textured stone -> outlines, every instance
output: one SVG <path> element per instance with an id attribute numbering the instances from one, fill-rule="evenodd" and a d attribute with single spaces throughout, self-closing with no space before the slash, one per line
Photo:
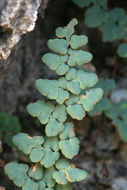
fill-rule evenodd
<path id="1" fill-rule="evenodd" d="M 35 25 L 35 22 L 37 18 L 38 9 L 41 3 L 41 0 L 35 0 L 37 1 L 29 0 L 6 0 L 2 0 L 2 1 L 0 4 L 0 28 L 2 39 L 1 37 L 0 54 L 0 60 L 6 60 L 10 54 L 11 53 L 11 49 L 18 43 L 22 35 L 33 30 Z"/>
<path id="2" fill-rule="evenodd" d="M 111 96 L 110 98 L 112 102 L 117 103 L 121 101 L 123 99 L 127 100 L 127 89 L 119 89 L 112 91 Z"/>
<path id="3" fill-rule="evenodd" d="M 114 179 L 112 183 L 112 190 L 126 190 L 127 186 L 127 179 L 125 178 L 120 177 L 115 179 Z"/>
<path id="4" fill-rule="evenodd" d="M 48 69 L 48 67 L 43 64 L 41 58 L 44 53 L 48 51 L 47 41 L 51 36 L 54 32 L 57 27 L 63 25 L 63 26 L 67 24 L 67 22 L 63 24 L 61 18 L 64 13 L 63 5 L 68 3 L 68 0 L 63 0 L 59 1 L 59 0 L 52 1 L 48 3 L 48 0 L 42 0 L 41 4 L 38 10 L 38 18 L 35 27 L 33 31 L 29 32 L 21 37 L 20 43 L 11 49 L 11 53 L 8 59 L 3 61 L 3 64 L 0 64 L 0 84 L 3 79 L 2 84 L 0 87 L 0 111 L 5 111 L 9 113 L 9 114 L 13 114 L 17 111 L 20 113 L 25 111 L 27 104 L 36 100 L 39 98 L 42 98 L 35 88 L 34 83 L 37 78 L 56 78 L 56 73 Z M 57 4 L 60 10 L 56 15 L 57 8 Z M 4 69 L 8 73 L 3 72 Z M 48 5 L 46 9 L 47 2 Z M 3 78 L 4 76 L 4 81 Z"/>

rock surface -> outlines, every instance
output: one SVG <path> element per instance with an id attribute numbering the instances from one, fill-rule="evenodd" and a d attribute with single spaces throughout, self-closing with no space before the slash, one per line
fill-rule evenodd
<path id="1" fill-rule="evenodd" d="M 38 14 L 39 10 L 41 10 L 41 15 L 44 16 L 44 11 L 47 5 L 48 1 L 49 0 L 35 0 L 37 1 L 31 0 L 1 0 L 0 3 L 0 84 L 1 84 L 4 78 L 6 72 L 10 63 L 12 63 L 12 60 L 10 56 L 15 48 L 17 48 L 17 46 L 16 46 L 24 34 L 28 33 L 34 29 Z"/>
<path id="2" fill-rule="evenodd" d="M 23 35 L 19 43 L 15 47 L 13 52 L 11 48 L 11 54 L 8 59 L 0 64 L 0 80 L 4 79 L 0 88 L 0 111 L 5 111 L 9 113 L 9 114 L 13 114 L 17 112 L 24 112 L 26 105 L 32 101 L 36 100 L 40 94 L 36 90 L 34 86 L 34 82 L 38 77 L 47 78 L 54 78 L 54 72 L 52 72 L 42 63 L 41 58 L 44 53 L 48 51 L 47 44 L 47 40 L 54 37 L 54 32 L 57 27 L 66 25 L 72 17 L 69 17 L 66 23 L 64 18 L 63 20 L 63 15 L 65 14 L 65 10 L 67 6 L 68 0 L 64 0 L 58 1 L 60 0 L 51 1 L 45 0 L 41 0 L 40 6 L 38 10 L 38 16 L 34 30 L 31 32 L 27 32 L 27 34 Z M 7 68 L 7 73 L 5 76 L 4 72 L 6 66 Z M 58 13 L 58 6 L 60 10 Z M 32 2 L 37 2 L 36 0 Z M 48 5 L 46 9 L 47 2 Z M 69 6 L 68 9 L 69 11 Z"/>
<path id="3" fill-rule="evenodd" d="M 31 31 L 35 28 L 35 24 L 38 17 L 38 12 L 41 16 L 41 20 L 43 20 L 45 11 L 48 1 L 49 0 L 35 0 L 37 1 L 29 0 L 2 0 L 0 3 L 0 111 L 7 111 L 8 113 L 12 113 L 15 111 L 18 101 L 18 100 L 28 87 L 28 83 L 30 83 L 34 86 L 32 81 L 36 74 L 40 74 L 35 70 L 40 70 L 39 66 L 38 68 L 34 65 L 41 62 L 41 57 L 39 56 L 43 41 L 41 37 L 44 33 L 38 32 L 38 28 L 32 33 L 28 33 Z M 28 78 L 26 81 L 27 74 L 25 73 L 29 73 L 30 79 Z M 31 35 L 24 35 L 22 35 L 27 33 Z M 29 72 L 28 70 L 29 67 Z"/>
<path id="4" fill-rule="evenodd" d="M 117 103 L 124 99 L 125 100 L 127 100 L 127 89 L 117 89 L 113 91 L 112 90 L 111 97 L 110 98 L 112 102 Z"/>
<path id="5" fill-rule="evenodd" d="M 112 189 L 115 190 L 125 190 L 127 187 L 127 179 L 120 177 L 115 179 L 114 178 L 112 185 Z"/>
<path id="6" fill-rule="evenodd" d="M 22 35 L 33 30 L 35 25 L 35 20 L 36 22 L 37 18 L 38 9 L 41 3 L 41 0 L 35 0 L 37 1 L 29 0 L 6 0 L 2 0 L 0 4 L 0 27 L 2 39 L 1 38 L 0 55 L 0 60 L 6 60 L 10 54 L 11 53 L 11 49 L 18 43 Z"/>

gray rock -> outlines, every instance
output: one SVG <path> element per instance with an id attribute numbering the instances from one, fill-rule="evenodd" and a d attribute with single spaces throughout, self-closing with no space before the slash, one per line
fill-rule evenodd
<path id="1" fill-rule="evenodd" d="M 1 29 L 0 36 L 1 34 L 0 45 L 0 111 L 6 111 L 11 114 L 15 111 L 19 99 L 23 97 L 23 92 L 27 97 L 31 95 L 28 92 L 30 87 L 36 94 L 33 83 L 37 75 L 39 76 L 42 71 L 40 63 L 41 61 L 40 50 L 42 46 L 43 40 L 40 32 L 37 28 L 33 33 L 29 33 L 31 31 L 35 28 L 35 24 L 37 19 L 38 13 L 40 11 L 44 18 L 44 13 L 48 0 L 35 0 L 37 1 L 29 0 L 4 0 L 0 2 L 0 31 Z M 30 34 L 30 35 L 25 36 L 26 32 Z M 37 67 L 38 62 L 40 66 Z M 33 85 L 28 85 L 31 83 Z"/>
<path id="2" fill-rule="evenodd" d="M 123 99 L 127 100 L 127 89 L 120 89 L 112 91 L 110 98 L 112 102 L 117 103 L 121 101 Z"/>
<path id="3" fill-rule="evenodd" d="M 6 60 L 10 54 L 11 53 L 11 49 L 18 43 L 22 35 L 33 30 L 35 26 L 35 21 L 36 23 L 37 17 L 38 9 L 41 3 L 41 0 L 35 0 L 37 1 L 29 0 L 25 0 L 27 1 L 21 0 L 2 0 L 2 1 L 0 4 L 0 18 L 1 36 L 2 34 L 0 49 L 0 60 Z"/>
<path id="4" fill-rule="evenodd" d="M 41 4 L 38 10 L 38 18 L 36 22 L 34 30 L 22 36 L 20 42 L 15 47 L 11 49 L 11 53 L 7 60 L 0 63 L 0 80 L 3 81 L 0 87 L 0 111 L 5 111 L 9 113 L 9 114 L 20 113 L 25 115 L 26 106 L 27 104 L 36 100 L 39 98 L 42 98 L 39 92 L 35 89 L 34 82 L 37 78 L 48 78 L 52 79 L 56 77 L 56 73 L 49 70 L 47 66 L 43 64 L 41 58 L 43 54 L 49 51 L 47 44 L 47 40 L 55 37 L 54 32 L 57 27 L 66 25 L 71 18 L 70 17 L 66 23 L 62 18 L 65 13 L 63 7 L 63 6 L 68 7 L 68 0 L 54 0 L 49 2 L 47 8 L 46 7 L 48 0 L 41 0 Z M 69 11 L 70 9 L 68 8 L 67 12 L 70 13 Z M 58 6 L 60 11 L 58 13 Z M 5 69 L 7 73 L 5 76 Z M 37 2 L 36 0 L 32 2 Z M 31 0 L 28 1 L 31 2 Z M 56 13 L 57 10 L 57 15 Z"/>
<path id="5" fill-rule="evenodd" d="M 112 183 L 112 190 L 126 190 L 127 188 L 127 179 L 122 177 L 121 177 L 114 179 Z"/>

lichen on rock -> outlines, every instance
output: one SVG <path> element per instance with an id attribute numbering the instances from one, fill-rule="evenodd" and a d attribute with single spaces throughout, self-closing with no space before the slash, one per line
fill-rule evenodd
<path id="1" fill-rule="evenodd" d="M 0 4 L 0 33 L 1 37 L 0 44 L 0 60 L 6 60 L 9 56 L 13 47 L 18 43 L 22 35 L 33 30 L 37 19 L 38 9 L 41 3 L 41 0 L 35 0 L 37 1 L 29 0 L 6 0 L 2 1 Z"/>

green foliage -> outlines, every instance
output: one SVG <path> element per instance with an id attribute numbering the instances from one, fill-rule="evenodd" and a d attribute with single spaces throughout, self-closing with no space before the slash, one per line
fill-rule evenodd
<path id="1" fill-rule="evenodd" d="M 5 167 L 5 172 L 9 177 L 12 181 L 13 179 L 14 184 L 20 187 L 24 184 L 26 179 L 28 179 L 27 172 L 29 168 L 26 164 L 18 164 L 15 162 L 14 162 L 7 164 Z"/>
<path id="2" fill-rule="evenodd" d="M 13 142 L 19 149 L 20 150 L 24 153 L 26 154 L 30 154 L 33 149 L 39 147 L 43 144 L 44 140 L 44 138 L 42 137 L 34 136 L 33 138 L 28 135 L 24 133 L 19 133 L 13 137 Z M 25 143 L 20 143 L 23 142 Z"/>
<path id="3" fill-rule="evenodd" d="M 103 89 L 104 95 L 105 96 L 109 94 L 111 90 L 112 91 L 115 87 L 116 85 L 114 80 L 112 79 L 106 79 L 100 78 L 98 82 L 95 86 L 95 87 L 99 87 Z"/>
<path id="4" fill-rule="evenodd" d="M 100 29 L 103 33 L 103 41 L 106 42 L 112 42 L 116 40 L 126 39 L 127 31 L 126 33 L 127 23 L 127 15 L 123 8 L 116 7 L 109 10 L 107 7 L 107 0 L 73 0 L 73 1 L 79 8 L 88 7 L 86 11 L 85 12 L 85 16 L 84 23 L 89 27 L 99 27 Z M 126 43 L 121 43 L 119 47 L 118 48 L 117 52 L 120 57 L 127 58 L 127 47 Z"/>
<path id="5" fill-rule="evenodd" d="M 81 120 L 85 117 L 86 113 L 85 113 L 84 109 L 83 109 L 81 104 L 72 104 L 67 106 L 67 111 L 70 116 L 74 119 Z"/>
<path id="6" fill-rule="evenodd" d="M 12 147 L 13 146 L 12 139 L 13 135 L 20 132 L 21 128 L 21 126 L 17 117 L 15 116 L 10 116 L 6 113 L 5 112 L 1 112 L 0 115 L 0 139 L 3 139 L 7 145 Z"/>
<path id="7" fill-rule="evenodd" d="M 29 104 L 27 107 L 27 109 L 28 113 L 34 117 L 37 117 L 42 124 L 44 124 L 48 123 L 48 121 L 51 116 L 52 111 L 54 110 L 54 106 L 53 104 L 49 102 L 45 102 L 42 100 L 38 100 L 37 102 Z M 42 112 L 42 110 L 45 110 L 45 112 Z"/>
<path id="8" fill-rule="evenodd" d="M 114 80 L 108 79 L 106 79 L 100 78 L 98 82 L 95 86 L 97 87 L 101 87 L 102 88 L 104 93 L 104 97 L 100 100 L 100 102 L 95 105 L 94 109 L 89 112 L 90 116 L 94 116 L 99 115 L 106 111 L 106 110 L 110 109 L 111 103 L 107 97 L 108 94 L 115 88 L 115 84 Z"/>
<path id="9" fill-rule="evenodd" d="M 107 12 L 101 9 L 98 5 L 95 5 L 91 7 L 86 11 L 85 16 L 86 17 L 85 20 L 85 24 L 89 27 L 96 27 L 100 26 L 107 21 L 108 17 L 108 16 Z"/>
<path id="10" fill-rule="evenodd" d="M 127 101 L 125 100 L 121 101 L 122 102 L 115 104 L 113 104 L 109 107 L 111 108 L 107 110 L 105 114 L 111 119 L 112 119 L 112 123 L 117 127 L 118 132 L 120 136 L 123 141 L 127 142 Z"/>
<path id="11" fill-rule="evenodd" d="M 108 79 L 100 79 L 98 83 L 97 82 L 96 87 L 100 87 L 102 88 L 104 92 L 104 96 L 100 101 L 100 102 L 96 104 L 93 110 L 89 112 L 90 116 L 94 116 L 99 115 L 103 113 L 110 119 L 112 120 L 112 124 L 115 125 L 120 136 L 123 141 L 127 142 L 127 100 L 123 100 L 118 103 L 114 103 L 110 102 L 110 101 L 107 96 L 110 92 L 112 90 L 115 88 L 115 84 L 114 80 Z"/>
<path id="12" fill-rule="evenodd" d="M 67 52 L 67 44 L 65 39 L 59 39 L 55 38 L 57 39 L 52 39 L 48 40 L 48 44 L 47 42 L 49 48 L 55 52 L 61 54 L 66 54 Z"/>
<path id="13" fill-rule="evenodd" d="M 31 166 L 31 167 L 28 172 L 28 175 L 32 178 L 36 180 L 40 180 L 43 176 L 43 169 L 40 164 L 38 164 Z M 36 168 L 35 169 L 35 167 L 36 167 Z"/>
<path id="14" fill-rule="evenodd" d="M 85 177 L 86 179 L 87 174 L 86 172 L 80 169 L 76 168 L 72 165 L 69 165 L 68 167 L 60 169 L 57 167 L 58 171 L 57 171 L 53 173 L 53 177 L 56 181 L 57 183 L 65 185 L 69 182 L 74 182 L 78 181 L 76 182 L 83 180 Z"/>
<path id="15" fill-rule="evenodd" d="M 77 49 L 87 44 L 88 43 L 88 39 L 87 36 L 81 35 L 80 36 L 76 35 L 72 35 L 70 41 L 70 45 L 72 49 Z"/>
<path id="16" fill-rule="evenodd" d="M 89 6 L 91 2 L 92 4 L 94 0 L 74 0 L 72 1 L 78 5 L 78 6 L 82 8 L 86 6 Z"/>
<path id="17" fill-rule="evenodd" d="M 61 132 L 59 138 L 60 136 L 59 147 L 65 157 L 71 159 L 76 155 L 77 155 L 79 148 L 79 141 L 75 136 L 74 129 L 72 124 L 67 122 L 66 124 L 65 122 L 64 128 L 65 129 Z"/>
<path id="18" fill-rule="evenodd" d="M 102 89 L 100 88 L 94 88 L 92 89 L 88 90 L 90 91 L 86 91 L 86 94 L 81 96 L 81 98 L 79 102 L 80 103 L 82 104 L 84 109 L 87 111 L 89 111 L 93 109 L 96 104 L 102 97 Z"/>
<path id="19" fill-rule="evenodd" d="M 118 53 L 121 57 L 126 58 L 127 56 L 127 43 L 121 43 L 119 46 L 117 51 Z"/>
<path id="20" fill-rule="evenodd" d="M 38 190 L 72 190 L 72 186 L 71 183 L 83 180 L 85 179 L 87 175 L 86 171 L 77 168 L 73 165 L 70 164 L 69 159 L 71 159 L 78 154 L 79 148 L 79 140 L 75 135 L 73 123 L 67 121 L 67 112 L 73 119 L 81 120 L 85 117 L 86 113 L 92 110 L 96 104 L 103 97 L 103 90 L 99 87 L 94 87 L 98 80 L 97 74 L 81 70 L 80 66 L 87 63 L 92 60 L 92 53 L 77 49 L 86 44 L 87 44 L 88 40 L 86 36 L 82 35 L 79 36 L 74 34 L 74 26 L 78 23 L 76 19 L 73 19 L 65 28 L 59 27 L 56 31 L 57 38 L 48 41 L 48 46 L 54 53 L 46 53 L 42 58 L 43 62 L 52 70 L 56 71 L 57 74 L 61 76 L 58 80 L 40 79 L 36 80 L 35 85 L 36 89 L 44 96 L 51 100 L 55 100 L 57 104 L 55 104 L 43 100 L 39 100 L 34 103 L 32 103 L 27 106 L 27 110 L 30 115 L 37 118 L 41 124 L 45 125 L 45 136 L 36 136 L 32 137 L 24 133 L 19 133 L 13 137 L 13 142 L 17 148 L 25 154 L 29 156 L 31 166 L 29 167 L 25 164 L 19 164 L 15 162 L 10 163 L 5 166 L 5 172 L 13 182 L 24 190 L 31 190 L 29 189 Z"/>

